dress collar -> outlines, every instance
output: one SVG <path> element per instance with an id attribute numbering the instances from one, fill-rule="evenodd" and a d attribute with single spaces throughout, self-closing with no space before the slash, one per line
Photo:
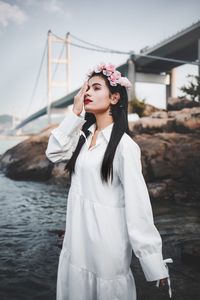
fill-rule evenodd
<path id="1" fill-rule="evenodd" d="M 100 131 L 99 133 L 102 133 L 105 138 L 107 141 L 108 142 L 109 142 L 111 133 L 114 123 L 114 122 L 110 124 Z M 96 123 L 95 123 L 91 125 L 88 129 L 93 135 L 96 127 Z"/>

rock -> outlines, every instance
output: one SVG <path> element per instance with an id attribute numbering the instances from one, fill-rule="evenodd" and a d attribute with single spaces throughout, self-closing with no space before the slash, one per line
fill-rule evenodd
<path id="1" fill-rule="evenodd" d="M 152 182 L 163 179 L 170 178 L 176 180 L 180 180 L 186 182 L 193 182 L 198 183 L 200 180 L 200 141 L 199 134 L 182 134 L 172 132 L 174 133 L 158 133 L 153 135 L 147 134 L 137 135 L 133 138 L 139 145 L 141 149 L 142 155 L 143 172 L 145 177 L 147 181 Z"/>
<path id="2" fill-rule="evenodd" d="M 163 119 L 168 118 L 168 112 L 166 111 L 156 111 L 158 112 L 153 112 L 150 116 L 152 117 L 150 118 L 159 119 Z"/>
<path id="3" fill-rule="evenodd" d="M 200 142 L 199 135 L 192 134 L 168 133 L 163 132 L 152 135 L 148 134 L 136 135 L 133 139 L 141 146 L 142 156 L 143 173 L 147 182 L 152 182 L 169 178 L 176 180 L 188 182 L 199 182 L 200 176 Z M 2 156 L 1 163 L 1 168 L 8 177 L 16 179 L 46 180 L 50 178 L 59 179 L 68 182 L 68 174 L 64 169 L 66 162 L 54 164 L 47 159 L 45 155 L 45 151 L 47 146 L 48 136 L 44 133 L 36 137 L 32 137 L 28 139 L 9 150 Z"/>
<path id="4" fill-rule="evenodd" d="M 43 133 L 40 135 L 29 138 L 10 149 L 3 154 L 0 161 L 0 167 L 7 177 L 17 180 L 34 180 L 38 181 L 50 179 L 53 167 L 53 163 L 52 163 L 46 158 L 45 153 L 46 148 L 48 139 L 48 135 Z"/>
<path id="5" fill-rule="evenodd" d="M 147 133 L 154 134 L 158 132 L 172 132 L 173 130 L 173 120 L 163 119 L 158 119 L 151 117 L 143 117 L 138 120 L 139 121 L 132 122 L 129 126 L 130 130 L 134 132 L 134 134 L 140 134 Z"/>
<path id="6" fill-rule="evenodd" d="M 154 200 L 159 199 L 163 199 L 168 200 L 169 196 L 169 192 L 170 188 L 169 189 L 170 182 L 167 181 L 173 181 L 169 179 L 166 179 L 168 180 L 164 180 L 155 182 L 148 183 L 148 189 L 150 197 L 150 198 Z"/>
<path id="7" fill-rule="evenodd" d="M 178 110 L 182 110 L 180 109 L 186 108 L 199 107 L 200 105 L 200 103 L 198 102 L 189 100 L 185 98 L 170 98 L 168 99 L 168 103 L 167 110 L 169 111 Z"/>
<path id="8" fill-rule="evenodd" d="M 61 179 L 61 178 L 65 180 L 69 178 L 69 177 L 66 170 L 64 169 L 67 162 L 62 162 L 54 164 L 54 167 L 52 171 L 52 175 L 54 178 Z"/>
<path id="9" fill-rule="evenodd" d="M 154 134 L 160 132 L 176 132 L 185 133 L 196 132 L 200 132 L 200 107 L 195 107 L 193 108 L 185 108 L 179 111 L 172 111 L 168 112 L 162 111 L 152 113 L 151 116 L 143 117 L 136 121 L 130 123 L 130 130 L 134 132 L 134 134 L 138 134 L 149 133 Z"/>
<path id="10" fill-rule="evenodd" d="M 200 131 L 200 107 L 195 107 L 191 109 L 187 108 L 181 110 L 179 114 L 175 114 L 174 117 L 174 123 L 175 131 L 180 132 L 185 132 L 183 133 L 190 132 L 197 132 L 197 130 Z M 172 115 L 171 113 L 170 118 Z"/>
<path id="11" fill-rule="evenodd" d="M 165 179 L 161 179 L 153 182 L 147 182 L 148 189 L 151 200 L 154 201 L 160 200 L 165 201 L 172 201 L 182 205 L 190 207 L 194 205 L 196 206 L 199 202 L 200 196 L 200 187 L 197 183 L 189 182 L 183 182 L 169 178 Z"/>
<path id="12" fill-rule="evenodd" d="M 58 247 L 62 249 L 64 237 L 65 235 L 65 230 L 59 230 L 58 233 Z"/>
<path id="13" fill-rule="evenodd" d="M 40 181 L 52 179 L 52 181 L 62 183 L 64 184 L 69 182 L 69 177 L 67 172 L 64 168 L 67 162 L 53 164 L 50 160 L 48 160 L 45 154 L 49 137 L 51 133 L 51 130 L 57 126 L 57 124 L 53 124 L 43 129 L 39 135 L 33 136 L 25 140 L 14 147 L 10 149 L 3 154 L 0 159 L 0 168 L 6 176 L 12 179 L 19 180 L 31 180 Z"/>
<path id="14" fill-rule="evenodd" d="M 156 112 L 160 113 L 158 112 L 165 112 L 166 110 L 158 108 L 157 108 L 154 106 L 149 104 L 145 104 L 145 108 L 143 112 L 143 115 L 144 117 L 152 115 L 152 113 Z"/>

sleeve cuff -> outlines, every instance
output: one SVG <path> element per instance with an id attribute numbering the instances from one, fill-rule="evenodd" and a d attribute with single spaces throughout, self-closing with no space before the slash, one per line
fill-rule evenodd
<path id="1" fill-rule="evenodd" d="M 172 292 L 171 283 L 170 276 L 168 276 L 167 280 L 168 284 L 168 288 L 169 298 L 172 298 Z M 165 263 L 167 270 L 168 268 L 167 263 L 173 263 L 173 260 L 170 258 L 166 259 L 164 259 L 164 263 Z M 160 281 L 161 280 L 157 280 L 156 285 L 156 287 L 159 287 Z"/>
<path id="2" fill-rule="evenodd" d="M 153 281 L 168 277 L 169 275 L 169 273 L 164 261 L 161 253 L 155 253 L 141 258 L 139 258 L 141 266 L 143 270 L 145 277 L 147 281 Z"/>
<path id="3" fill-rule="evenodd" d="M 65 145 L 68 140 L 68 137 L 74 135 L 72 134 L 78 133 L 81 129 L 83 125 L 86 121 L 83 116 L 79 115 L 81 116 L 76 115 L 73 111 L 70 111 L 61 122 L 58 127 L 54 128 L 51 132 L 58 141 L 59 142 L 61 146 Z"/>

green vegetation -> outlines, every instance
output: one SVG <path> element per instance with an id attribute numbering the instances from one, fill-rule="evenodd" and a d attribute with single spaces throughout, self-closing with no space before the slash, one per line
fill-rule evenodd
<path id="1" fill-rule="evenodd" d="M 184 86 L 180 88 L 180 89 L 185 95 L 179 98 L 181 98 L 189 96 L 189 98 L 193 101 L 200 101 L 200 76 L 188 75 L 186 77 L 191 79 L 188 84 L 188 86 Z"/>
<path id="2" fill-rule="evenodd" d="M 143 115 L 144 109 L 145 111 L 145 99 L 141 100 L 140 101 L 137 97 L 133 97 L 130 101 L 129 103 L 130 107 L 130 112 L 133 113 L 137 113 L 139 116 L 140 117 L 144 116 Z"/>

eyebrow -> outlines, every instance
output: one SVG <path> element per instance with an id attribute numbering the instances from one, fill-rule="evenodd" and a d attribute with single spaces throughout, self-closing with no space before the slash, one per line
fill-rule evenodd
<path id="1" fill-rule="evenodd" d="M 101 87 L 101 84 L 99 83 L 93 83 L 92 86 L 96 85 L 100 85 Z"/>

